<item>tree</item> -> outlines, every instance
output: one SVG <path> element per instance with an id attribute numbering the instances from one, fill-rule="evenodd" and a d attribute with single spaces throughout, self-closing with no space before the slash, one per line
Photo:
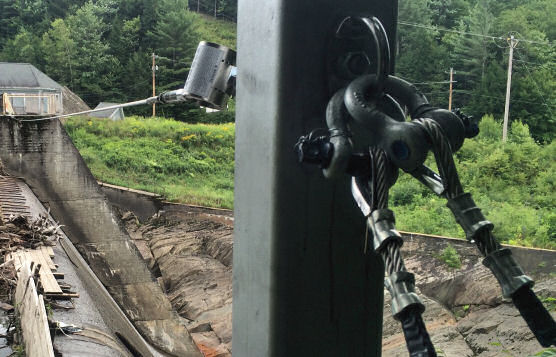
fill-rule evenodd
<path id="1" fill-rule="evenodd" d="M 159 62 L 159 74 L 161 85 L 160 90 L 173 89 L 179 87 L 183 87 L 187 73 L 199 41 L 199 36 L 197 30 L 195 21 L 197 15 L 187 10 L 187 0 L 162 0 L 158 16 L 162 21 L 157 22 L 153 32 L 149 34 L 155 44 L 155 53 L 160 57 Z"/>
<path id="2" fill-rule="evenodd" d="M 77 63 L 77 50 L 75 41 L 71 37 L 70 31 L 63 19 L 57 19 L 52 22 L 50 31 L 43 35 L 41 45 L 43 52 L 48 54 L 45 58 L 45 71 L 55 80 L 68 86 L 74 91 L 73 79 L 74 73 Z"/>
<path id="3" fill-rule="evenodd" d="M 460 21 L 457 29 L 460 33 L 451 33 L 444 36 L 443 41 L 450 49 L 450 64 L 457 72 L 454 79 L 458 81 L 458 91 L 455 92 L 454 99 L 457 103 L 467 104 L 470 102 L 477 102 L 481 100 L 472 96 L 477 95 L 481 90 L 481 86 L 488 83 L 485 80 L 486 72 L 489 65 L 496 57 L 498 48 L 489 36 L 492 36 L 492 31 L 494 16 L 490 10 L 491 0 L 479 0 L 471 10 L 468 16 L 463 17 Z M 484 113 L 479 112 L 473 107 L 467 106 L 468 112 L 476 116 L 481 117 Z"/>
<path id="4" fill-rule="evenodd" d="M 70 35 L 75 44 L 76 52 L 76 58 L 74 71 L 75 75 L 73 80 L 74 86 L 78 94 L 82 96 L 89 105 L 96 105 L 100 100 L 105 101 L 114 96 L 115 79 L 120 70 L 120 63 L 113 55 L 109 54 L 109 45 L 103 39 L 108 29 L 107 25 L 99 15 L 105 14 L 109 9 L 105 7 L 99 6 L 89 1 L 74 14 L 67 18 L 67 25 L 70 31 Z"/>
<path id="5" fill-rule="evenodd" d="M 431 0 L 430 5 L 432 12 L 432 21 L 434 24 L 444 28 L 452 28 L 457 26 L 459 19 L 463 17 L 468 15 L 470 7 L 470 3 L 465 0 Z"/>
<path id="6" fill-rule="evenodd" d="M 537 0 L 503 11 L 497 19 L 494 25 L 498 32 L 503 33 L 512 32 L 520 40 L 514 52 L 512 89 L 510 115 L 511 120 L 517 119 L 527 123 L 533 136 L 539 141 L 548 142 L 556 138 L 556 118 L 554 114 L 556 110 L 556 49 L 548 41 L 554 41 L 556 22 L 553 16 L 547 16 L 551 10 L 556 11 L 556 5 L 553 1 L 545 0 Z"/>
<path id="7" fill-rule="evenodd" d="M 449 67 L 447 62 L 448 54 L 445 47 L 439 41 L 440 36 L 439 32 L 432 30 L 432 17 L 433 13 L 430 7 L 430 0 L 401 0 L 399 4 L 399 20 L 410 24 L 421 24 L 428 28 L 409 26 L 400 26 L 398 34 L 396 71 L 398 75 L 412 82 L 421 83 L 437 82 L 445 80 L 445 70 Z M 443 106 L 447 104 L 447 97 L 445 89 L 439 94 L 439 83 L 417 85 L 428 97 L 430 101 L 436 105 Z"/>
<path id="8" fill-rule="evenodd" d="M 32 31 L 36 33 L 41 33 L 47 29 L 49 25 L 49 21 L 47 17 L 47 3 L 43 0 L 17 0 L 17 6 L 20 20 L 23 26 Z"/>
<path id="9" fill-rule="evenodd" d="M 13 0 L 0 0 L 0 49 L 4 48 L 4 43 L 9 39 L 13 38 L 17 33 L 18 29 L 21 25 L 21 22 L 18 16 L 19 13 L 16 4 Z"/>
<path id="10" fill-rule="evenodd" d="M 0 54 L 0 58 L 2 61 L 15 62 L 21 62 L 30 63 L 36 66 L 37 68 L 42 69 L 44 63 L 43 60 L 44 57 L 41 51 L 41 40 L 30 31 L 22 27 L 15 37 L 13 39 L 6 41 L 4 48 Z"/>

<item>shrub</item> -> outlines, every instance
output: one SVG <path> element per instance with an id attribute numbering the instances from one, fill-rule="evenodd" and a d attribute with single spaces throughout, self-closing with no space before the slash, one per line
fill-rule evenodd
<path id="1" fill-rule="evenodd" d="M 455 269 L 460 269 L 462 265 L 461 260 L 459 254 L 455 248 L 451 245 L 450 244 L 445 248 L 443 249 L 441 253 L 437 258 L 443 262 L 449 267 Z"/>

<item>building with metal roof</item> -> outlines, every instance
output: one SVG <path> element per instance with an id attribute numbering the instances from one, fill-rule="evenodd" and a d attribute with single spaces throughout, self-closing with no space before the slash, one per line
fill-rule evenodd
<path id="1" fill-rule="evenodd" d="M 88 114 L 89 116 L 99 118 L 108 118 L 112 120 L 123 120 L 125 117 L 124 113 L 123 108 L 109 109 Z M 115 106 L 119 103 L 101 102 L 93 109 L 100 109 Z"/>
<path id="2" fill-rule="evenodd" d="M 25 116 L 34 116 L 57 115 L 63 113 L 62 86 L 53 80 L 30 63 L 14 63 L 0 62 L 0 115 Z"/>

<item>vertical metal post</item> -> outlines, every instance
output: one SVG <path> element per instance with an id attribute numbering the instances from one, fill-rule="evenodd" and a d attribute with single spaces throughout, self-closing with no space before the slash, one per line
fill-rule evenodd
<path id="1" fill-rule="evenodd" d="M 450 71 L 450 75 L 449 92 L 449 106 L 448 110 L 451 110 L 452 108 L 452 102 L 453 84 L 453 69 L 451 66 Z"/>
<path id="2" fill-rule="evenodd" d="M 155 81 L 155 77 L 156 67 L 155 60 L 156 56 L 154 52 L 152 54 L 152 95 L 153 97 L 156 96 Z M 156 105 L 153 101 L 152 106 L 152 117 L 155 117 L 156 115 Z"/>
<path id="3" fill-rule="evenodd" d="M 502 140 L 505 142 L 507 139 L 507 132 L 509 117 L 509 111 L 510 97 L 512 74 L 513 50 L 517 45 L 518 41 L 517 41 L 512 34 L 509 39 L 509 55 L 508 64 L 507 85 L 504 116 L 503 123 L 503 129 Z"/>
<path id="4" fill-rule="evenodd" d="M 383 291 L 383 264 L 381 258 L 372 253 L 363 254 L 365 230 L 364 219 L 352 200 L 348 176 L 336 182 L 326 181 L 318 168 L 310 168 L 299 165 L 292 149 L 298 137 L 316 127 L 326 127 L 324 117 L 326 105 L 331 96 L 327 89 L 326 50 L 333 29 L 345 15 L 374 15 L 382 20 L 391 39 L 395 39 L 397 3 L 374 0 L 320 0 L 310 1 L 288 0 L 240 0 L 238 23 L 238 74 L 236 120 L 234 282 L 233 327 L 233 355 L 258 357 L 271 356 L 380 356 L 381 346 Z"/>

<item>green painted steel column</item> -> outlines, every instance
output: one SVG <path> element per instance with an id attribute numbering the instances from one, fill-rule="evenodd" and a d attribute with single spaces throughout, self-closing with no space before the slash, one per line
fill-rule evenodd
<path id="1" fill-rule="evenodd" d="M 380 356 L 383 302 L 383 262 L 374 254 L 363 255 L 365 230 L 364 219 L 351 198 L 349 177 L 333 182 L 324 179 L 319 169 L 298 164 L 293 148 L 299 136 L 317 127 L 325 128 L 324 113 L 330 95 L 327 88 L 326 55 L 327 42 L 332 31 L 342 18 L 348 15 L 374 15 L 382 20 L 391 38 L 395 38 L 397 1 L 347 0 L 239 0 L 238 37 L 238 63 L 236 149 L 233 330 L 233 355 L 238 357 L 289 356 Z"/>

